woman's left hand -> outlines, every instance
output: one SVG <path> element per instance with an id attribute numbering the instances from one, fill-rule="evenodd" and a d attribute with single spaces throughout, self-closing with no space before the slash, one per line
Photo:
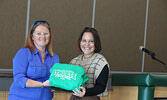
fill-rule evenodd
<path id="1" fill-rule="evenodd" d="M 79 97 L 83 97 L 85 95 L 86 91 L 87 90 L 83 87 L 78 87 L 82 90 L 81 91 L 76 88 L 77 92 L 74 90 L 73 91 L 74 93 L 72 94 Z"/>

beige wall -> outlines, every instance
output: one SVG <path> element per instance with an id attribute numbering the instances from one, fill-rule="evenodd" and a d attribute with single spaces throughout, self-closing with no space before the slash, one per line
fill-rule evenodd
<path id="1" fill-rule="evenodd" d="M 98 31 L 101 38 L 102 44 L 103 49 L 101 53 L 106 57 L 111 66 L 111 71 L 136 71 L 140 72 L 142 64 L 142 53 L 138 49 L 140 45 L 143 45 L 144 37 L 145 22 L 146 8 L 146 0 L 96 0 L 95 21 L 95 27 Z M 78 37 L 80 33 L 85 26 L 92 26 L 92 18 L 93 0 L 41 0 L 31 0 L 30 11 L 30 17 L 29 24 L 30 28 L 32 23 L 37 20 L 46 20 L 50 23 L 54 37 L 54 50 L 60 57 L 60 61 L 63 63 L 68 63 L 71 59 L 79 54 L 76 43 Z M 24 45 L 25 37 L 26 22 L 27 6 L 27 0 L 2 0 L 0 3 L 0 31 L 0 50 L 1 54 L 0 59 L 0 68 L 4 69 L 8 69 L 12 68 L 12 59 L 17 51 Z M 165 45 L 167 41 L 165 31 L 166 33 L 167 19 L 166 7 L 167 1 L 165 0 L 149 0 L 148 27 L 146 39 L 146 48 L 147 48 L 155 52 L 160 60 L 167 62 L 167 48 Z M 145 58 L 145 71 L 150 72 L 167 72 L 166 68 L 161 64 L 153 60 L 146 53 Z"/>

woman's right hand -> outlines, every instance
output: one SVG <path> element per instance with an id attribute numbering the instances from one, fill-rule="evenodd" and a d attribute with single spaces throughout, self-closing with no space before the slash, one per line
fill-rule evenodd
<path id="1" fill-rule="evenodd" d="M 50 86 L 50 81 L 49 80 L 45 80 L 47 81 L 43 82 L 44 86 L 46 87 Z"/>
<path id="2" fill-rule="evenodd" d="M 78 87 L 81 88 L 81 91 L 76 88 L 77 92 L 74 90 L 73 91 L 74 93 L 72 94 L 79 97 L 83 97 L 85 95 L 86 91 L 85 87 Z"/>

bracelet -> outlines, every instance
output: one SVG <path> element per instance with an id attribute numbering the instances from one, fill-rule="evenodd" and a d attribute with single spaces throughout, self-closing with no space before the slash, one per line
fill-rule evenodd
<path id="1" fill-rule="evenodd" d="M 42 81 L 41 88 L 44 88 L 44 83 Z"/>

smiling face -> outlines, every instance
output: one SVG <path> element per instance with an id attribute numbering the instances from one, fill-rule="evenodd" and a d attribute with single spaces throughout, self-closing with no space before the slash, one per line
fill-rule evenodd
<path id="1" fill-rule="evenodd" d="M 33 34 L 32 38 L 34 42 L 34 45 L 38 48 L 45 48 L 46 46 L 49 42 L 50 37 L 50 33 L 47 27 L 43 26 L 44 25 L 40 25 L 38 26 L 37 26 Z"/>
<path id="2" fill-rule="evenodd" d="M 95 47 L 94 42 L 94 38 L 91 32 L 85 32 L 82 37 L 80 44 L 80 47 L 82 51 L 84 54 L 85 55 L 92 55 L 94 53 Z"/>

